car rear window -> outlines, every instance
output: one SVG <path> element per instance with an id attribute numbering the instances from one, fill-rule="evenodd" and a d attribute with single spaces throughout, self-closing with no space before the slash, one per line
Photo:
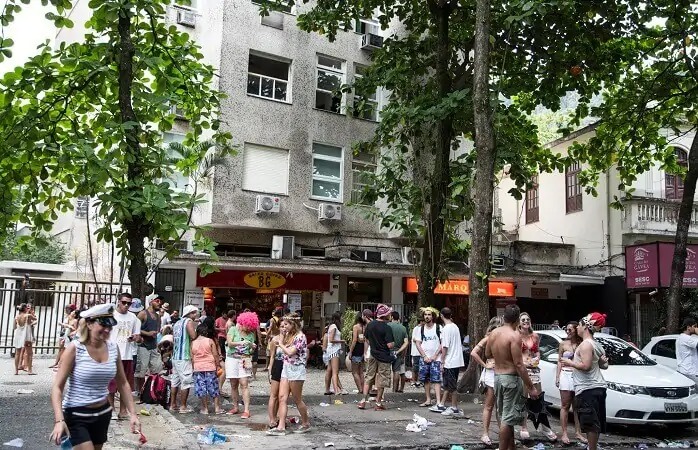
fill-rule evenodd
<path id="1" fill-rule="evenodd" d="M 656 365 L 657 363 L 652 360 L 639 351 L 622 340 L 614 338 L 597 338 L 597 340 L 603 347 L 609 360 L 609 365 L 623 365 L 646 366 Z"/>

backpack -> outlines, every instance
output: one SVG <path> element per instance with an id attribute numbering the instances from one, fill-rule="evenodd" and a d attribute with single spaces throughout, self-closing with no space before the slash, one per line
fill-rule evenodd
<path id="1" fill-rule="evenodd" d="M 140 394 L 141 403 L 161 405 L 164 409 L 169 409 L 169 404 L 171 388 L 170 381 L 166 380 L 163 376 L 157 374 L 147 376 Z"/>
<path id="2" fill-rule="evenodd" d="M 440 324 L 436 323 L 436 332 L 437 338 L 439 341 L 440 343 L 440 335 L 441 331 L 440 328 Z M 424 323 L 421 327 L 421 341 L 424 342 L 425 338 L 425 327 Z"/>

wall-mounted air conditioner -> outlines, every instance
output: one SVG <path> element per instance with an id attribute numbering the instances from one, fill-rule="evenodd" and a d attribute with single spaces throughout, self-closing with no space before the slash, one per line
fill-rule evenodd
<path id="1" fill-rule="evenodd" d="M 270 214 L 279 213 L 280 209 L 280 198 L 278 197 L 266 195 L 257 195 L 256 199 L 255 208 L 255 214 Z"/>
<path id="2" fill-rule="evenodd" d="M 420 249 L 409 247 L 402 247 L 402 260 L 403 264 L 409 264 L 416 265 L 421 263 L 422 257 L 422 250 Z"/>
<path id="3" fill-rule="evenodd" d="M 371 51 L 377 49 L 382 48 L 383 44 L 383 37 L 372 33 L 367 33 L 362 35 L 361 46 L 362 49 Z"/>
<path id="4" fill-rule="evenodd" d="M 274 235 L 272 241 L 272 246 L 271 259 L 294 259 L 294 251 L 295 241 L 294 236 L 282 236 Z"/>
<path id="5" fill-rule="evenodd" d="M 334 204 L 328 204 L 320 203 L 318 209 L 318 220 L 321 222 L 334 220 L 339 221 L 342 217 L 342 206 Z"/>
<path id="6" fill-rule="evenodd" d="M 191 28 L 195 28 L 196 24 L 196 14 L 193 12 L 188 10 L 178 9 L 177 12 L 177 23 L 184 26 Z"/>
<path id="7" fill-rule="evenodd" d="M 281 30 L 285 29 L 284 28 L 284 14 L 278 11 L 269 11 L 269 14 L 266 16 L 261 16 L 261 24 L 267 26 Z"/>

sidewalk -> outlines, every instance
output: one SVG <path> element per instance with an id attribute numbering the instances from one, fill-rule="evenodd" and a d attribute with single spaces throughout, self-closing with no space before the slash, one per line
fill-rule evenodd
<path id="1" fill-rule="evenodd" d="M 445 417 L 417 406 L 424 398 L 424 391 L 411 388 L 404 394 L 388 394 L 387 411 L 359 410 L 355 407 L 359 397 L 355 394 L 342 397 L 343 405 L 332 404 L 335 397 L 316 395 L 324 390 L 321 371 L 310 371 L 304 397 L 309 409 L 312 430 L 308 434 L 273 437 L 265 435 L 267 427 L 267 385 L 265 373 L 260 373 L 257 381 L 251 383 L 252 403 L 250 420 L 244 420 L 237 416 L 202 416 L 198 414 L 173 414 L 158 407 L 151 407 L 151 416 L 141 416 L 143 430 L 149 442 L 138 448 L 138 436 L 130 433 L 127 422 L 112 422 L 108 449 L 140 448 L 147 449 L 230 449 L 243 447 L 247 450 L 268 449 L 298 449 L 325 448 L 329 442 L 337 449 L 450 449 L 451 445 L 482 448 L 481 402 L 473 396 L 460 395 L 460 405 L 466 414 L 465 418 Z M 602 445 L 606 447 L 633 446 L 640 443 L 656 445 L 660 439 L 612 434 L 602 435 Z M 197 435 L 206 431 L 211 426 L 230 439 L 225 445 L 206 446 L 197 444 Z M 424 432 L 417 433 L 405 431 L 414 414 L 418 414 L 435 423 Z M 532 440 L 524 443 L 528 448 L 542 442 L 549 448 L 551 444 L 531 428 Z M 344 372 L 341 382 L 348 391 L 352 386 L 350 376 Z M 495 421 L 490 436 L 496 447 L 497 435 Z M 559 423 L 552 415 L 551 426 L 559 433 Z M 194 408 L 199 403 L 192 393 L 189 404 Z M 297 411 L 293 407 L 289 409 L 289 416 L 298 417 Z M 228 409 L 233 406 L 226 400 L 223 405 Z M 684 440 L 675 433 L 672 439 Z M 320 403 L 332 403 L 321 407 Z M 290 431 L 298 425 L 291 425 Z M 689 429 L 686 438 L 692 433 Z"/>

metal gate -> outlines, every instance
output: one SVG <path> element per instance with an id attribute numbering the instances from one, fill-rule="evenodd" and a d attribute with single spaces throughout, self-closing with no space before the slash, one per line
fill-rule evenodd
<path id="1" fill-rule="evenodd" d="M 37 319 L 34 329 L 35 342 L 33 351 L 37 354 L 53 354 L 58 350 L 57 342 L 60 332 L 59 323 L 63 321 L 64 310 L 66 306 L 73 304 L 78 308 L 87 307 L 100 303 L 115 302 L 118 292 L 129 292 L 131 287 L 109 282 L 94 282 L 79 280 L 67 280 L 44 278 L 29 278 L 29 288 L 23 288 L 24 277 L 12 276 L 1 276 L 0 281 L 0 349 L 5 354 L 12 351 L 14 347 L 14 319 L 16 315 L 16 307 L 22 303 L 31 303 L 34 307 Z"/>
<path id="2" fill-rule="evenodd" d="M 177 310 L 181 313 L 184 302 L 184 298 L 186 271 L 183 269 L 165 269 L 161 268 L 156 271 L 155 278 L 155 292 L 166 302 L 170 304 L 170 312 Z"/>

